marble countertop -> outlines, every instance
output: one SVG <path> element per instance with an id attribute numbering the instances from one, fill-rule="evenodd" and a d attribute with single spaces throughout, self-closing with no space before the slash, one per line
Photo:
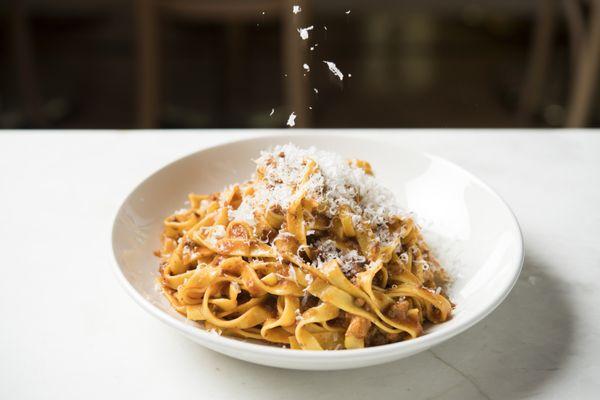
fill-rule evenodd
<path id="1" fill-rule="evenodd" d="M 304 372 L 269 368 L 238 361 L 200 347 L 146 313 L 129 298 L 113 276 L 110 234 L 114 213 L 128 192 L 151 172 L 182 155 L 222 142 L 267 131 L 152 131 L 48 132 L 5 131 L 0 134 L 0 243 L 4 255 L 0 267 L 0 399 L 67 399 L 141 398 L 280 399 L 378 399 L 395 398 L 428 399 L 597 399 L 600 392 L 600 314 L 598 292 L 600 277 L 600 134 L 571 131 L 433 131 L 362 130 L 357 132 L 443 156 L 463 166 L 490 184 L 512 207 L 522 227 L 525 240 L 525 262 L 522 275 L 509 297 L 494 313 L 468 331 L 434 349 L 394 363 L 368 368 L 334 372 Z"/>

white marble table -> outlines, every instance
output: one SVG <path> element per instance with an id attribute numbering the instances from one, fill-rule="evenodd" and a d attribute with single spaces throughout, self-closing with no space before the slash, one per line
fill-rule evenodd
<path id="1" fill-rule="evenodd" d="M 316 373 L 274 369 L 241 362 L 209 351 L 189 341 L 144 312 L 122 291 L 111 271 L 110 231 L 114 212 L 128 191 L 156 168 L 180 156 L 212 144 L 263 131 L 148 132 L 144 134 L 112 131 L 100 132 L 33 133 L 0 131 L 0 374 L 0 399 L 102 399 L 106 398 L 173 399 L 401 399 L 585 399 L 600 398 L 600 303 L 598 299 L 600 275 L 600 135 L 570 131 L 560 134 L 544 131 L 447 131 L 439 135 L 431 131 L 361 131 L 383 140 L 437 153 L 469 169 L 493 186 L 511 206 L 524 229 L 526 258 L 522 275 L 506 302 L 481 323 L 449 342 L 406 360 L 365 369 Z"/>

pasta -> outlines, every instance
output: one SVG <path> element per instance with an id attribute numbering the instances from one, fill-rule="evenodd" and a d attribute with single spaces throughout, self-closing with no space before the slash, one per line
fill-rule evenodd
<path id="1" fill-rule="evenodd" d="M 186 318 L 203 323 L 206 329 L 225 335 L 257 340 L 294 349 L 309 350 L 355 349 L 400 341 L 421 336 L 425 323 L 440 323 L 450 319 L 453 306 L 446 293 L 449 277 L 429 249 L 413 219 L 396 206 L 394 195 L 376 182 L 369 162 L 359 160 L 346 161 L 336 154 L 311 149 L 301 149 L 289 143 L 261 153 L 253 179 L 209 195 L 189 194 L 189 206 L 165 218 L 161 249 L 156 253 L 160 258 L 160 282 L 164 293 L 174 308 Z"/>

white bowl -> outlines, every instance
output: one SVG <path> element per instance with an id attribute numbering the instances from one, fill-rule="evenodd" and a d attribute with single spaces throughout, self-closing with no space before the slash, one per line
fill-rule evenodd
<path id="1" fill-rule="evenodd" d="M 256 138 L 229 143 L 197 152 L 167 165 L 141 183 L 126 199 L 115 217 L 112 241 L 119 279 L 125 289 L 144 309 L 196 342 L 213 350 L 246 361 L 277 367 L 310 370 L 330 370 L 355 368 L 389 362 L 412 355 L 443 342 L 467 329 L 486 316 L 502 302 L 518 278 L 523 258 L 522 238 L 518 224 L 510 209 L 495 192 L 473 175 L 452 163 L 432 155 L 414 152 L 390 144 L 348 136 L 314 135 L 299 135 Z M 401 205 L 414 212 L 424 229 L 425 238 L 455 279 L 450 294 L 456 304 L 453 319 L 427 329 L 424 335 L 412 340 L 364 349 L 333 351 L 298 351 L 249 342 L 210 333 L 175 312 L 157 288 L 158 260 L 152 253 L 158 248 L 163 218 L 182 206 L 189 192 L 208 193 L 220 190 L 226 185 L 248 179 L 254 170 L 254 160 L 261 150 L 288 142 L 304 147 L 314 146 L 324 150 L 334 151 L 348 158 L 361 158 L 370 162 L 378 179 L 394 192 Z"/>

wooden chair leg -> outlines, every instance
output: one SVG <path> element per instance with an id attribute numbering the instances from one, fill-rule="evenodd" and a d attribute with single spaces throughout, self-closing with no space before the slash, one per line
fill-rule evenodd
<path id="1" fill-rule="evenodd" d="M 158 11 L 154 0 L 135 0 L 136 32 L 137 70 L 137 116 L 136 127 L 141 128 L 148 129 L 157 127 L 159 120 L 159 97 L 160 93 L 159 76 L 159 52 Z"/>
<path id="2" fill-rule="evenodd" d="M 570 72 L 571 78 L 573 81 L 578 67 L 578 62 L 580 57 L 585 36 L 585 23 L 580 0 L 563 0 L 563 4 L 568 32 L 570 52 Z"/>
<path id="3" fill-rule="evenodd" d="M 309 75 L 305 77 L 302 65 L 305 63 L 308 57 L 307 52 L 307 43 L 310 39 L 305 41 L 300 38 L 297 29 L 306 25 L 306 16 L 309 11 L 307 4 L 302 4 L 303 11 L 297 14 L 291 12 L 293 4 L 298 4 L 298 1 L 284 1 L 282 16 L 282 50 L 283 59 L 282 61 L 284 73 L 288 76 L 283 78 L 286 103 L 290 108 L 290 112 L 295 112 L 297 116 L 296 123 L 296 127 L 307 127 L 311 126 L 311 114 L 308 109 L 309 89 L 310 82 Z"/>
<path id="4" fill-rule="evenodd" d="M 550 59 L 555 28 L 555 5 L 554 0 L 538 0 L 536 20 L 533 36 L 532 47 L 527 74 L 520 97 L 517 116 L 520 121 L 528 121 L 539 106 L 542 90 L 546 76 L 547 68 Z"/>
<path id="5" fill-rule="evenodd" d="M 245 94 L 243 88 L 244 84 L 243 79 L 243 72 L 244 61 L 243 57 L 244 45 L 244 30 L 242 25 L 238 22 L 233 21 L 226 24 L 226 45 L 225 70 L 223 71 L 225 79 L 225 84 L 224 91 L 227 95 L 225 101 L 225 118 L 221 122 L 221 126 L 226 127 L 234 127 L 238 128 L 246 123 L 241 117 L 240 113 L 235 113 L 240 102 L 243 103 Z"/>
<path id="6" fill-rule="evenodd" d="M 10 28 L 13 39 L 16 73 L 20 95 L 24 105 L 28 121 L 33 127 L 41 127 L 45 126 L 46 121 L 41 110 L 41 105 L 42 101 L 37 80 L 37 75 L 35 69 L 35 63 L 33 46 L 27 13 L 24 2 L 17 0 L 13 0 L 9 12 Z"/>
<path id="7" fill-rule="evenodd" d="M 571 92 L 569 98 L 569 103 L 567 109 L 567 117 L 566 126 L 574 128 L 579 127 L 584 127 L 588 121 L 593 98 L 595 93 L 598 80 L 598 69 L 600 66 L 600 0 L 591 1 L 590 21 L 587 39 L 583 41 L 582 47 L 577 65 L 577 71 L 571 84 Z"/>

